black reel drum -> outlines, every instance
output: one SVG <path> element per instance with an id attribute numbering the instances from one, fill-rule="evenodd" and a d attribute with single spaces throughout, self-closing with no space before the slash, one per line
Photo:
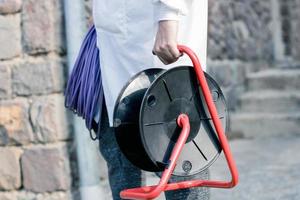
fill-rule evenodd
<path id="1" fill-rule="evenodd" d="M 123 89 L 116 104 L 114 114 L 114 123 L 116 138 L 121 150 L 130 162 L 144 171 L 158 172 L 163 171 L 168 164 L 170 155 L 180 133 L 181 129 L 176 122 L 178 116 L 182 113 L 188 114 L 191 128 L 190 134 L 179 158 L 175 169 L 172 175 L 183 176 L 187 176 L 194 175 L 208 168 L 217 158 L 222 150 L 209 113 L 200 87 L 193 68 L 189 66 L 181 66 L 169 70 L 157 69 L 148 69 L 137 74 Z M 213 78 L 205 73 L 206 78 L 225 132 L 228 125 L 228 114 L 224 96 L 220 88 Z"/>

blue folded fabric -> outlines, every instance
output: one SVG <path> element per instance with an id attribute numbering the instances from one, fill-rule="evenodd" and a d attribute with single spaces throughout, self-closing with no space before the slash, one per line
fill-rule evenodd
<path id="1" fill-rule="evenodd" d="M 95 124 L 94 117 L 97 112 L 101 113 L 104 97 L 102 84 L 101 79 L 101 73 L 99 56 L 100 51 L 97 47 L 97 38 L 96 31 L 94 26 L 92 26 L 85 37 L 82 44 L 71 74 L 68 80 L 67 86 L 64 93 L 65 97 L 65 106 L 84 119 L 87 128 L 90 132 Z"/>

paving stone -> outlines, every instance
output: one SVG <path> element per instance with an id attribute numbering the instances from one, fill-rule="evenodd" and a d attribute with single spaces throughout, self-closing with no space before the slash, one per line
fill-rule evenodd
<path id="1" fill-rule="evenodd" d="M 23 184 L 25 189 L 29 191 L 41 193 L 46 192 L 62 191 L 66 191 L 70 189 L 71 178 L 70 171 L 70 167 L 67 150 L 65 145 L 61 144 L 41 146 L 36 146 L 25 150 L 21 158 L 21 163 L 23 175 Z"/>
<path id="2" fill-rule="evenodd" d="M 58 61 L 51 61 L 39 60 L 37 61 L 27 62 L 20 64 L 14 66 L 12 72 L 12 85 L 14 95 L 20 95 L 24 96 L 35 94 L 47 94 L 55 92 L 62 92 L 64 85 L 64 66 L 62 62 Z"/>
<path id="3" fill-rule="evenodd" d="M 1 46 L 0 51 L 0 60 L 6 59 L 10 59 L 17 56 L 21 54 L 21 27 L 20 14 L 17 14 L 13 15 L 0 15 L 0 42 Z"/>
<path id="4" fill-rule="evenodd" d="M 70 131 L 70 125 L 68 126 L 69 122 L 67 119 L 67 114 L 66 110 L 64 106 L 64 96 L 61 94 L 55 94 L 47 96 L 37 97 L 33 99 L 33 102 L 30 108 L 30 119 L 32 123 L 36 141 L 43 142 L 43 143 L 52 142 L 60 140 L 65 140 L 71 138 Z"/>
<path id="5" fill-rule="evenodd" d="M 1 176 L 0 183 L 0 189 L 3 190 L 7 190 L 18 189 L 21 185 L 21 177 L 20 162 L 20 158 L 22 151 L 20 148 L 8 147 L 0 147 L 0 178 Z"/>
<path id="6" fill-rule="evenodd" d="M 1 0 L 0 3 L 0 14 L 10 14 L 18 12 L 21 10 L 22 1 L 20 0 Z"/>
<path id="7" fill-rule="evenodd" d="M 28 112 L 29 106 L 25 99 L 17 99 L 13 100 L 0 101 L 0 145 L 24 144 L 28 144 L 34 140 L 34 134 L 33 136 L 31 125 L 30 125 Z"/>
<path id="8" fill-rule="evenodd" d="M 231 141 L 230 142 L 231 149 L 239 171 L 239 183 L 234 189 L 210 189 L 210 199 L 215 200 L 269 200 L 279 199 L 296 200 L 300 199 L 300 173 L 299 169 L 300 161 L 300 154 L 296 153 L 300 151 L 300 137 L 278 138 L 274 137 L 261 140 L 247 140 L 243 139 Z M 230 180 L 230 174 L 228 170 L 224 155 L 222 154 L 213 165 L 209 168 L 210 172 L 210 180 Z M 152 173 L 147 173 L 147 185 L 158 184 L 159 178 Z M 162 200 L 165 199 L 163 194 L 157 199 Z"/>
<path id="9" fill-rule="evenodd" d="M 37 0 L 24 0 L 22 9 L 23 37 L 24 41 L 23 45 L 26 53 L 31 54 L 46 53 L 51 51 L 55 51 L 61 53 L 65 51 L 64 45 L 63 12 L 63 6 L 62 8 L 63 1 L 59 0 L 35 1 Z"/>
<path id="10" fill-rule="evenodd" d="M 230 142 L 232 151 L 238 167 L 240 180 L 238 185 L 233 189 L 226 190 L 224 189 L 215 189 L 211 190 L 211 199 L 233 200 L 237 199 L 248 200 L 258 199 L 259 200 L 271 200 L 278 199 L 296 200 L 300 199 L 300 173 L 299 169 L 300 163 L 300 154 L 298 153 L 300 150 L 300 137 L 279 138 L 273 137 L 269 138 L 252 140 L 235 140 Z M 230 176 L 229 172 L 227 170 L 225 161 L 222 155 L 217 162 L 213 164 L 210 169 L 211 173 L 211 178 L 221 180 L 229 180 Z"/>

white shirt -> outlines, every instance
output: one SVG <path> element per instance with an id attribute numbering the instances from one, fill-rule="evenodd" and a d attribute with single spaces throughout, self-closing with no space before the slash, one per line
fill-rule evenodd
<path id="1" fill-rule="evenodd" d="M 178 44 L 182 44 L 191 48 L 198 56 L 203 67 L 206 67 L 207 27 L 208 9 L 207 0 L 94 0 L 93 7 L 93 18 L 97 33 L 97 44 L 100 51 L 100 61 L 104 93 L 108 114 L 110 126 L 113 126 L 113 114 L 116 101 L 121 90 L 128 81 L 132 77 L 139 72 L 149 68 L 158 67 L 168 69 L 175 66 L 184 65 L 192 65 L 187 56 L 181 57 L 177 62 L 170 65 L 165 65 L 152 55 L 152 51 L 159 20 L 179 20 Z M 99 116 L 99 112 L 95 118 L 96 120 Z"/>

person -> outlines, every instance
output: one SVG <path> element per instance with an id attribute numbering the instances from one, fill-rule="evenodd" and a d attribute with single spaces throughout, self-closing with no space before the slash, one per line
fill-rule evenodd
<path id="1" fill-rule="evenodd" d="M 93 0 L 93 19 L 97 34 L 97 45 L 100 51 L 100 61 L 102 81 L 105 103 L 103 103 L 102 112 L 96 115 L 95 119 L 100 125 L 100 134 L 99 145 L 100 151 L 107 163 L 109 178 L 109 182 L 112 194 L 114 200 L 120 199 L 119 194 L 122 190 L 141 186 L 143 181 L 141 170 L 132 165 L 122 154 L 116 142 L 113 125 L 113 113 L 116 100 L 121 90 L 128 81 L 137 73 L 146 69 L 155 67 L 167 69 L 180 65 L 192 65 L 187 56 L 181 54 L 177 48 L 177 44 L 182 44 L 191 48 L 198 56 L 203 66 L 206 66 L 207 20 L 208 4 L 207 0 L 99 0 Z M 165 192 L 166 200 L 205 200 L 209 199 L 209 190 L 206 188 L 192 188 L 190 189 L 178 190 Z M 208 171 L 205 171 L 192 178 L 199 179 L 207 179 L 209 175 Z M 170 181 L 175 182 L 181 181 L 186 179 L 176 177 L 172 177 Z"/>

